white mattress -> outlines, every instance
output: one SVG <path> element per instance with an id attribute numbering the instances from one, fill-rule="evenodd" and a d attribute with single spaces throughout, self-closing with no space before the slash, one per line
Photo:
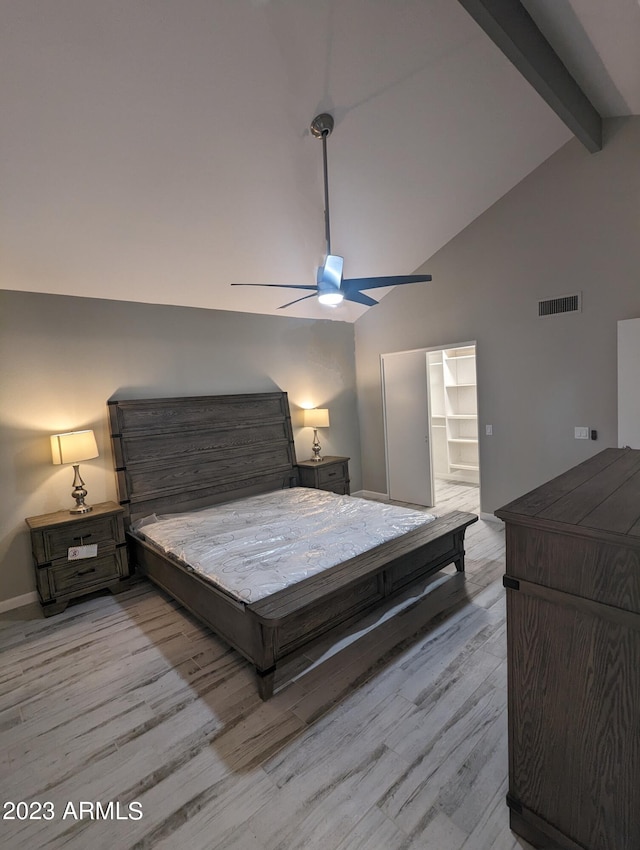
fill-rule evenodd
<path id="1" fill-rule="evenodd" d="M 243 499 L 196 511 L 170 515 L 145 517 L 134 524 L 134 531 L 167 553 L 171 554 L 242 602 L 256 601 L 435 519 L 432 514 L 309 488 L 292 488 Z"/>

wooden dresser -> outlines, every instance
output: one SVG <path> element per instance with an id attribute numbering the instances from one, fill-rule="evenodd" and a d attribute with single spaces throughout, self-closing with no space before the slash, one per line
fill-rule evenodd
<path id="1" fill-rule="evenodd" d="M 567 850 L 640 850 L 640 450 L 608 449 L 495 512 L 506 525 L 506 564 L 509 745 L 509 804 L 511 829 L 537 847 Z"/>

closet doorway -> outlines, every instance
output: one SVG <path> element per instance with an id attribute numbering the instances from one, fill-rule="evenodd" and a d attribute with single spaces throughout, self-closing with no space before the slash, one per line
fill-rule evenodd
<path id="1" fill-rule="evenodd" d="M 391 500 L 433 507 L 435 500 L 435 479 L 469 485 L 479 485 L 478 421 L 477 413 L 476 346 L 472 341 L 435 349 L 422 349 L 381 355 L 382 388 L 388 494 Z"/>

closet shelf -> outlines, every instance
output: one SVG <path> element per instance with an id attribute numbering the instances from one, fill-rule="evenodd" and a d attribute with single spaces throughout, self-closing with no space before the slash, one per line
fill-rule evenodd
<path id="1" fill-rule="evenodd" d="M 478 422 L 476 392 L 475 345 L 462 345 L 430 353 L 428 361 L 432 403 L 439 413 L 431 415 L 431 426 L 433 430 L 433 452 L 435 473 L 444 477 L 451 473 L 454 480 L 477 483 L 479 470 L 478 449 Z"/>

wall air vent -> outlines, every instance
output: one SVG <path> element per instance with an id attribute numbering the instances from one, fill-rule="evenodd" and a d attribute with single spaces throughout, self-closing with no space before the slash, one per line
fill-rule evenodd
<path id="1" fill-rule="evenodd" d="M 573 294 L 552 298 L 542 300 L 538 302 L 538 317 L 544 317 L 554 315 L 561 313 L 581 312 L 582 308 L 582 292 Z"/>

